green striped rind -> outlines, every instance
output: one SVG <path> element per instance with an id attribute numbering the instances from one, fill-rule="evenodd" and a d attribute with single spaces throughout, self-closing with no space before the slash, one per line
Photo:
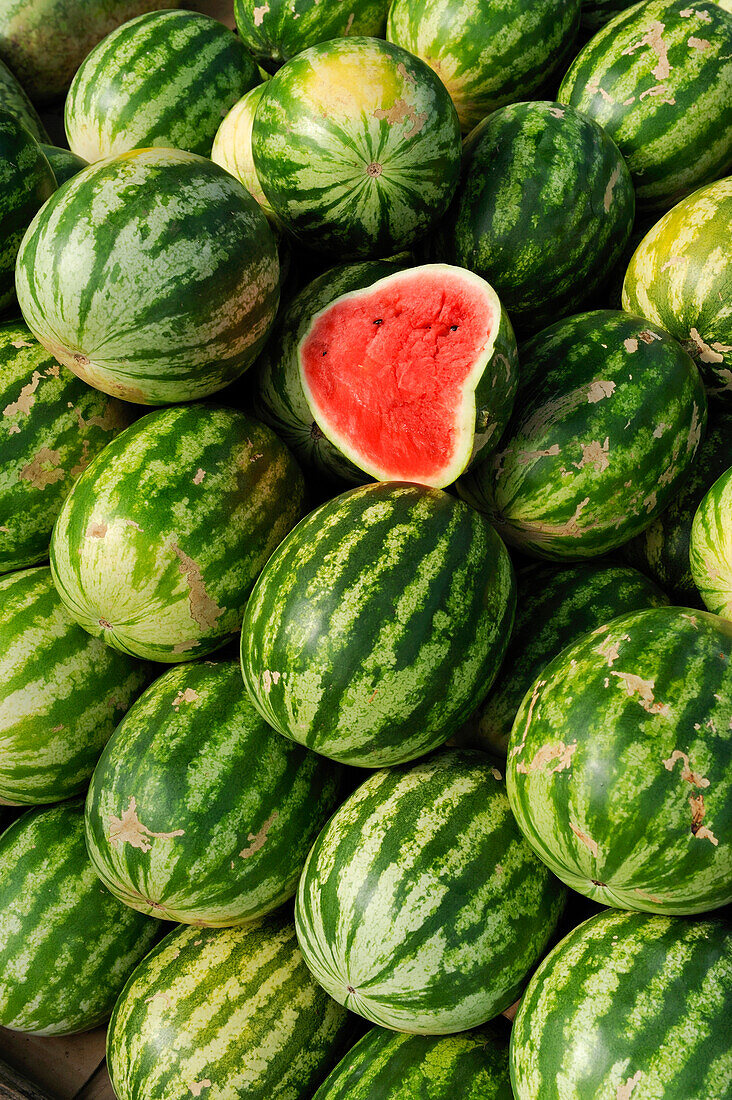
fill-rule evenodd
<path id="1" fill-rule="evenodd" d="M 181 928 L 169 934 L 147 957 L 132 976 L 115 1007 L 107 1038 L 108 1067 L 117 1100 L 176 1100 L 198 1095 L 227 1100 L 242 1096 L 250 1100 L 308 1100 L 348 1045 L 351 1033 L 347 1013 L 324 993 L 310 976 L 299 951 L 291 919 L 281 913 L 241 928 L 217 930 Z"/>
<path id="2" fill-rule="evenodd" d="M 51 564 L 58 591 L 71 614 L 85 629 L 122 651 L 164 662 L 186 661 L 203 656 L 227 643 L 239 629 L 249 592 L 268 557 L 301 515 L 304 496 L 302 476 L 287 449 L 269 429 L 235 410 L 192 404 L 160 410 L 143 417 L 114 440 L 79 479 L 58 518 L 51 543 Z"/>
<path id="3" fill-rule="evenodd" d="M 252 127 L 256 110 L 265 88 L 264 82 L 249 90 L 227 113 L 216 134 L 210 158 L 239 180 L 256 200 L 269 220 L 278 228 L 278 220 L 262 189 L 254 165 L 252 151 Z"/>
<path id="4" fill-rule="evenodd" d="M 59 187 L 69 179 L 76 175 L 84 168 L 88 166 L 87 161 L 66 149 L 48 144 L 41 144 L 41 149 L 49 163 L 51 167 Z"/>
<path id="5" fill-rule="evenodd" d="M 285 61 L 309 47 L 334 39 L 351 35 L 383 37 L 389 4 L 387 0 L 352 0 L 347 5 L 338 0 L 266 0 L 259 6 L 256 0 L 234 0 L 234 14 L 240 37 L 258 62 L 266 69 L 274 71 Z"/>
<path id="6" fill-rule="evenodd" d="M 314 1100 L 395 1100 L 413 1097 L 426 1100 L 512 1100 L 506 1043 L 488 1029 L 437 1038 L 389 1032 L 379 1028 L 373 1028 L 347 1054 L 316 1093 Z"/>
<path id="7" fill-rule="evenodd" d="M 91 162 L 137 148 L 154 146 L 183 149 L 207 157 L 223 115 L 260 79 L 254 61 L 240 40 L 219 21 L 192 11 L 149 12 L 124 24 L 101 41 L 82 63 L 70 87 L 65 106 L 65 129 L 71 151 Z"/>
<path id="8" fill-rule="evenodd" d="M 268 913 L 293 895 L 311 843 L 338 804 L 339 768 L 286 740 L 264 723 L 247 696 L 237 661 L 199 663 L 172 669 L 152 685 L 119 726 L 97 765 L 86 801 L 87 846 L 96 871 L 109 890 L 132 908 L 163 919 L 212 926 L 236 925 Z"/>
<path id="9" fill-rule="evenodd" d="M 387 38 L 421 58 L 434 70 L 445 85 L 455 105 L 464 131 L 468 131 L 494 110 L 519 99 L 527 99 L 554 74 L 562 71 L 569 60 L 579 27 L 581 0 L 545 0 L 540 4 L 527 4 L 522 0 L 498 4 L 491 0 L 466 5 L 459 0 L 395 0 L 389 11 Z"/>
<path id="10" fill-rule="evenodd" d="M 719 1023 L 732 1013 L 732 932 L 725 922 L 675 920 L 632 913 L 602 913 L 573 930 L 540 965 L 524 994 L 511 1035 L 511 1078 L 516 1100 L 622 1100 L 660 1098 L 667 1100 L 727 1100 L 732 1079 L 732 1056 L 727 1035 Z"/>
<path id="11" fill-rule="evenodd" d="M 390 256 L 425 235 L 446 210 L 457 183 L 460 161 L 460 133 L 457 115 L 445 87 L 425 63 L 399 47 L 373 38 L 355 37 L 313 46 L 289 61 L 267 84 L 254 119 L 252 142 L 254 162 L 265 195 L 284 224 L 301 242 L 323 251 L 334 252 L 340 257 Z"/>
<path id="12" fill-rule="evenodd" d="M 369 287 L 348 292 L 315 314 L 302 335 L 297 351 L 301 387 L 314 422 L 336 449 L 366 474 L 381 481 L 408 480 L 441 488 L 451 485 L 466 469 L 479 463 L 495 448 L 510 418 L 518 382 L 518 354 L 514 332 L 507 314 L 495 290 L 481 278 L 468 271 L 443 264 L 429 264 L 412 267 L 383 277 Z M 334 424 L 332 405 L 337 405 L 338 393 L 331 394 L 329 403 L 321 402 L 309 386 L 303 349 L 316 327 L 322 323 L 331 307 L 341 310 L 348 301 L 356 319 L 360 314 L 359 302 L 373 302 L 379 294 L 388 308 L 404 294 L 413 301 L 419 299 L 421 282 L 425 312 L 421 321 L 415 316 L 415 325 L 425 324 L 435 316 L 431 312 L 457 291 L 460 281 L 472 297 L 480 296 L 490 321 L 488 330 L 477 337 L 473 361 L 468 364 L 460 391 L 453 389 L 453 408 L 449 410 L 443 392 L 433 396 L 434 405 L 440 402 L 444 422 L 437 444 L 447 450 L 447 439 L 452 440 L 452 451 L 446 455 L 441 468 L 424 479 L 414 476 L 409 455 L 400 468 L 395 458 L 390 467 L 380 463 L 352 430 L 346 435 Z M 393 433 L 397 447 L 399 408 L 389 408 L 386 427 Z M 419 372 L 428 372 L 426 362 L 413 361 L 412 385 L 419 386 Z M 409 385 L 403 363 L 394 362 L 391 370 L 402 369 L 400 388 L 406 391 Z M 400 432 L 408 450 L 410 428 Z M 414 399 L 413 393 L 402 397 L 406 409 Z M 378 349 L 370 353 L 378 359 Z M 429 372 L 435 369 L 430 361 Z"/>
<path id="13" fill-rule="evenodd" d="M 399 483 L 375 483 L 355 489 L 324 504 L 305 518 L 270 558 L 249 600 L 242 632 L 241 657 L 245 683 L 261 715 L 281 733 L 322 754 L 355 766 L 376 767 L 412 760 L 445 742 L 476 705 L 495 677 L 507 643 L 515 607 L 515 582 L 508 554 L 495 532 L 475 511 L 440 490 Z"/>
<path id="14" fill-rule="evenodd" d="M 501 776 L 484 754 L 465 751 L 441 753 L 415 766 L 379 771 L 368 778 L 335 814 L 314 844 L 300 882 L 296 907 L 297 936 L 308 966 L 330 995 L 356 1013 L 384 1027 L 420 1034 L 445 1034 L 478 1026 L 514 1002 L 528 973 L 542 953 L 558 919 L 564 900 L 561 888 L 524 842 L 512 817 Z"/>
<path id="15" fill-rule="evenodd" d="M 46 810 L 31 811 L 19 818 L 0 838 L 0 1026 L 41 1035 L 62 1035 L 87 1030 L 106 1021 L 126 980 L 154 942 L 159 926 L 115 900 L 101 885 L 94 872 L 85 848 L 83 810 L 79 805 L 69 804 Z"/>
<path id="16" fill-rule="evenodd" d="M 0 448 L 3 454 L 0 469 L 0 573 L 34 564 L 47 557 L 53 523 L 76 478 L 116 434 L 130 423 L 132 409 L 86 386 L 45 351 L 22 322 L 15 321 L 0 325 Z"/>
<path id="17" fill-rule="evenodd" d="M 254 413 L 276 431 L 306 469 L 326 478 L 351 484 L 365 481 L 367 477 L 326 438 L 314 420 L 302 388 L 297 350 L 315 315 L 342 294 L 370 286 L 378 280 L 399 270 L 399 266 L 388 261 L 366 261 L 358 264 L 342 265 L 330 269 L 308 283 L 279 314 L 271 338 L 258 361 L 253 389 L 252 404 Z"/>
<path id="18" fill-rule="evenodd" d="M 176 6 L 174 0 L 4 0 L 0 14 L 0 55 L 16 74 L 35 102 L 43 103 L 56 99 L 64 94 L 80 64 L 96 44 L 119 25 L 146 11 Z"/>
<path id="19" fill-rule="evenodd" d="M 732 619 L 732 467 L 717 479 L 702 499 L 693 520 L 690 543 L 690 563 L 692 575 L 703 600 L 709 610 L 728 619 Z"/>
<path id="20" fill-rule="evenodd" d="M 615 565 L 584 563 L 572 567 L 530 566 L 517 573 L 517 607 L 515 623 L 500 674 L 490 693 L 458 734 L 459 743 L 505 756 L 513 723 L 525 694 L 545 666 L 565 647 L 619 615 L 644 608 L 664 606 L 669 600 L 656 585 L 634 569 Z"/>
<path id="21" fill-rule="evenodd" d="M 569 69 L 559 89 L 558 99 L 590 117 L 602 126 L 619 147 L 631 170 L 639 206 L 649 209 L 666 209 L 697 187 L 724 174 L 732 162 L 732 17 L 713 3 L 695 6 L 680 0 L 650 0 L 618 14 L 584 47 Z"/>
<path id="22" fill-rule="evenodd" d="M 732 409 L 712 403 L 710 407 L 709 426 L 700 446 L 688 478 L 680 492 L 671 503 L 652 524 L 623 547 L 624 559 L 653 578 L 662 588 L 674 596 L 677 603 L 694 604 L 699 601 L 699 594 L 692 576 L 689 557 L 692 524 L 696 510 L 704 494 L 732 462 Z"/>
<path id="23" fill-rule="evenodd" d="M 732 732 L 729 721 L 732 702 L 732 623 L 706 612 L 672 607 L 638 611 L 616 619 L 564 650 L 543 672 L 525 697 L 512 729 L 506 780 L 512 808 L 520 828 L 543 861 L 570 887 L 606 905 L 669 914 L 693 914 L 717 908 L 732 900 Z"/>
<path id="24" fill-rule="evenodd" d="M 161 404 L 206 396 L 227 385 L 249 366 L 263 346 L 277 308 L 279 267 L 274 239 L 260 208 L 243 187 L 219 166 L 183 151 L 146 149 L 90 166 L 61 188 L 33 222 L 24 239 L 18 260 L 16 287 L 24 318 L 41 343 L 61 362 L 94 387 L 138 403 Z"/>
<path id="25" fill-rule="evenodd" d="M 484 120 L 466 140 L 461 182 L 451 207 L 428 250 L 433 258 L 466 267 L 484 277 L 497 291 L 516 328 L 533 331 L 580 306 L 593 295 L 623 251 L 631 233 L 635 210 L 633 189 L 628 170 L 615 144 L 595 122 L 570 108 L 551 102 L 526 102 L 503 107 Z"/>
<path id="26" fill-rule="evenodd" d="M 503 537 L 527 553 L 552 560 L 577 559 L 596 556 L 618 547 L 649 525 L 678 493 L 691 468 L 706 422 L 706 396 L 694 362 L 665 331 L 634 316 L 614 311 L 595 311 L 567 318 L 546 329 L 520 349 L 521 381 L 514 416 L 495 456 L 459 481 L 460 493 L 489 516 Z"/>
<path id="27" fill-rule="evenodd" d="M 85 788 L 100 754 L 120 719 L 151 678 L 150 668 L 118 653 L 84 631 L 69 617 L 53 585 L 50 570 L 44 567 L 16 572 L 0 579 L 0 681 L 3 687 L 0 703 L 0 803 L 31 805 L 58 801 L 80 793 Z"/>
<path id="28" fill-rule="evenodd" d="M 665 215 L 643 239 L 630 261 L 623 285 L 623 308 L 642 315 L 661 325 L 683 343 L 696 362 L 710 388 L 732 394 L 732 266 L 728 261 L 726 250 L 732 228 L 732 178 L 715 182 L 689 196 Z"/>
<path id="29" fill-rule="evenodd" d="M 6 111 L 18 119 L 30 132 L 38 142 L 44 142 L 50 140 L 46 130 L 34 107 L 23 88 L 18 82 L 6 65 L 0 59 L 0 109 Z M 2 52 L 2 42 L 0 38 L 0 52 Z"/>
<path id="30" fill-rule="evenodd" d="M 6 309 L 14 300 L 14 272 L 16 259 L 25 231 L 39 209 L 56 189 L 56 181 L 49 164 L 35 139 L 18 118 L 0 109 L 0 310 Z"/>

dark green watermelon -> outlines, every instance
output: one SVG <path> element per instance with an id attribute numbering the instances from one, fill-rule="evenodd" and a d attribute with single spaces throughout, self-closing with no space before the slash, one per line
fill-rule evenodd
<path id="1" fill-rule="evenodd" d="M 594 294 L 624 250 L 633 226 L 635 203 L 629 172 L 616 145 L 599 125 L 570 107 L 550 102 L 526 102 L 499 108 L 480 123 L 466 139 L 461 181 L 449 211 L 426 249 L 430 258 L 466 267 L 484 277 L 496 290 L 518 331 L 536 331 L 556 318 L 576 310 Z"/>
<path id="2" fill-rule="evenodd" d="M 611 621 L 562 651 L 542 672 L 524 699 L 513 726 L 507 764 L 508 794 L 517 823 L 536 852 L 569 887 L 607 905 L 672 915 L 708 912 L 732 901 L 732 622 L 713 614 L 674 606 L 635 611 Z"/>
<path id="3" fill-rule="evenodd" d="M 701 443 L 687 481 L 678 494 L 656 520 L 639 535 L 626 544 L 622 551 L 625 560 L 651 577 L 680 603 L 695 605 L 699 602 L 699 594 L 692 576 L 689 557 L 691 532 L 694 515 L 703 496 L 716 480 L 732 463 L 732 410 L 710 401 L 708 430 Z"/>
<path id="4" fill-rule="evenodd" d="M 88 166 L 88 162 L 81 157 L 67 149 L 47 144 L 41 144 L 41 149 L 49 162 L 59 187 L 69 179 L 76 175 L 84 168 Z"/>
<path id="5" fill-rule="evenodd" d="M 0 842 L 0 1026 L 37 1035 L 66 1035 L 102 1025 L 111 1012 L 124 983 L 154 943 L 160 926 L 119 902 L 101 886 L 89 859 L 84 842 L 83 806 L 69 803 L 50 809 L 29 811 L 3 832 Z"/>
<path id="6" fill-rule="evenodd" d="M 515 1020 L 511 1038 L 511 1079 L 516 1100 L 716 1100 L 728 1100 L 732 1083 L 732 1059 L 726 1023 L 732 1014 L 732 927 L 725 921 L 691 921 L 617 912 L 598 915 L 571 932 L 541 964 L 528 985 Z"/>
<path id="7" fill-rule="evenodd" d="M 485 1028 L 445 1037 L 400 1034 L 373 1027 L 344 1057 L 315 1095 L 314 1100 L 407 1100 L 413 1097 L 417 1100 L 512 1100 L 508 1063 L 508 1046 L 496 1028 Z"/>
<path id="8" fill-rule="evenodd" d="M 483 1024 L 514 1003 L 531 968 L 542 955 L 563 907 L 564 891 L 520 835 L 511 813 L 501 775 L 485 754 L 464 750 L 436 753 L 420 764 L 381 770 L 371 775 L 334 814 L 311 850 L 300 882 L 295 915 L 299 942 L 307 965 L 331 996 L 357 1014 L 383 1027 L 424 1035 L 450 1034 Z"/>
<path id="9" fill-rule="evenodd" d="M 0 108 L 16 117 L 30 132 L 38 142 L 46 142 L 50 140 L 47 131 L 25 91 L 6 64 L 0 59 Z"/>
<path id="10" fill-rule="evenodd" d="M 409 484 L 381 482 L 351 490 L 316 509 L 296 527 L 271 556 L 248 602 L 240 641 L 244 681 L 261 715 L 283 734 L 333 759 L 365 768 L 409 761 L 442 744 L 471 712 L 496 675 L 508 640 L 516 602 L 513 569 L 499 536 L 477 512 L 443 491 Z"/>
<path id="11" fill-rule="evenodd" d="M 194 925 L 233 926 L 266 914 L 293 896 L 308 850 L 338 802 L 340 768 L 280 736 L 261 719 L 245 690 L 237 661 L 192 663 L 168 671 L 147 690 L 116 730 L 94 772 L 86 803 L 86 841 L 94 867 L 107 888 L 123 902 L 149 915 Z"/>
<path id="12" fill-rule="evenodd" d="M 706 424 L 706 395 L 696 367 L 687 353 L 664 330 L 633 315 L 612 311 L 596 311 L 560 320 L 520 347 L 521 379 L 513 417 L 494 457 L 463 477 L 458 484 L 463 497 L 487 514 L 504 538 L 524 552 L 552 560 L 578 559 L 596 556 L 620 546 L 649 525 L 680 490 L 689 473 Z"/>
<path id="13" fill-rule="evenodd" d="M 456 736 L 455 742 L 505 756 L 513 723 L 524 696 L 544 667 L 565 647 L 619 615 L 642 608 L 661 606 L 669 602 L 663 592 L 636 570 L 602 563 L 581 563 L 572 567 L 530 565 L 517 573 L 517 611 L 510 642 L 498 677 L 487 697 Z"/>
<path id="14" fill-rule="evenodd" d="M 15 263 L 24 233 L 39 209 L 56 189 L 56 181 L 52 170 L 37 141 L 19 119 L 5 110 L 0 110 L 0 311 L 4 310 L 15 300 L 14 283 Z"/>

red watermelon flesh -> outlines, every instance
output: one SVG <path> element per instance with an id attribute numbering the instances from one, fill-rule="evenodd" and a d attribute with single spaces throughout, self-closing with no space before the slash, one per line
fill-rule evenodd
<path id="1" fill-rule="evenodd" d="M 378 480 L 408 481 L 438 487 L 451 484 L 490 439 L 496 444 L 514 401 L 515 343 L 509 322 L 492 287 L 477 275 L 457 267 L 437 264 L 408 269 L 382 279 L 367 288 L 343 295 L 317 314 L 298 348 L 302 386 L 315 422 L 330 441 L 357 466 Z M 485 394 L 494 395 L 498 409 L 486 405 Z"/>

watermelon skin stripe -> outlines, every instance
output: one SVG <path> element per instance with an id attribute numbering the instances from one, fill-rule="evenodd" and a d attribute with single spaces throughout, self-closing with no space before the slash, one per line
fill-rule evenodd
<path id="1" fill-rule="evenodd" d="M 543 0 L 542 4 L 528 5 L 520 1 L 498 4 L 488 0 L 468 5 L 456 0 L 395 0 L 389 11 L 387 38 L 429 63 L 447 88 L 457 109 L 463 131 L 467 132 L 497 108 L 519 99 L 528 100 L 552 76 L 562 73 L 570 58 L 579 27 L 580 0 Z"/>
<path id="2" fill-rule="evenodd" d="M 116 1005 L 107 1037 L 107 1061 L 117 1100 L 184 1100 L 193 1094 L 231 1100 L 308 1100 L 348 1045 L 352 1026 L 345 1010 L 330 999 L 310 977 L 300 954 L 290 916 L 278 914 L 237 929 L 180 928 L 169 934 L 147 957 L 130 979 Z"/>
<path id="3" fill-rule="evenodd" d="M 353 0 L 347 5 L 329 0 L 269 0 L 263 5 L 259 5 L 257 0 L 234 0 L 234 14 L 240 37 L 259 63 L 267 70 L 273 72 L 285 61 L 309 47 L 333 39 L 357 35 L 383 38 L 389 0 Z"/>
<path id="4" fill-rule="evenodd" d="M 254 61 L 240 40 L 217 20 L 191 11 L 153 12 L 138 16 L 107 35 L 83 61 L 72 82 L 65 104 L 66 133 L 71 151 L 91 162 L 137 148 L 158 146 L 182 149 L 208 157 L 221 118 L 259 79 Z"/>
<path id="5" fill-rule="evenodd" d="M 155 941 L 160 926 L 120 903 L 101 886 L 89 860 L 84 842 L 83 809 L 79 804 L 68 804 L 50 809 L 29 811 L 9 827 L 0 837 L 0 1026 L 38 1035 L 63 1035 L 91 1029 L 106 1020 L 124 983 Z"/>
<path id="6" fill-rule="evenodd" d="M 513 1100 L 509 1077 L 507 1044 L 489 1028 L 452 1036 L 437 1038 L 387 1032 L 380 1028 L 372 1028 L 348 1053 L 316 1093 L 313 1100 L 396 1100 L 413 1097 L 425 1100 Z"/>
<path id="7" fill-rule="evenodd" d="M 732 466 L 718 478 L 702 499 L 693 520 L 690 544 L 690 564 L 695 583 L 707 608 L 714 613 L 732 621 Z"/>
<path id="8" fill-rule="evenodd" d="M 515 582 L 508 554 L 493 530 L 472 510 L 441 491 L 397 483 L 376 483 L 344 493 L 307 516 L 272 555 L 248 602 L 241 640 L 242 673 L 249 692 L 263 717 L 281 733 L 341 762 L 367 767 L 386 766 L 421 756 L 445 741 L 491 685 L 507 643 L 515 607 Z"/>
<path id="9" fill-rule="evenodd" d="M 519 347 L 521 370 L 515 413 L 494 456 L 458 481 L 460 494 L 489 517 L 503 538 L 532 556 L 559 561 L 594 557 L 618 547 L 648 526 L 679 491 L 690 471 L 706 425 L 708 400 L 693 361 L 663 329 L 621 311 L 594 311 L 561 320 Z"/>
<path id="10" fill-rule="evenodd" d="M 225 386 L 251 364 L 265 342 L 279 299 L 279 266 L 274 239 L 261 209 L 239 182 L 218 166 L 184 151 L 146 148 L 93 164 L 65 184 L 32 222 L 23 241 L 16 270 L 16 288 L 24 319 L 37 338 L 58 360 L 92 386 L 140 404 L 163 404 L 206 396 Z"/>
<path id="11" fill-rule="evenodd" d="M 339 801 L 340 768 L 286 740 L 264 723 L 245 692 L 238 661 L 192 663 L 169 671 L 149 688 L 118 728 L 96 767 L 86 802 L 86 844 L 95 869 L 109 890 L 129 906 L 161 919 L 206 926 L 232 926 L 266 914 L 293 896 L 310 846 Z M 123 832 L 125 819 L 131 822 L 132 833 Z"/>
<path id="12" fill-rule="evenodd" d="M 402 268 L 389 261 L 373 260 L 331 268 L 307 284 L 279 314 L 272 335 L 256 365 L 252 398 L 252 410 L 278 434 L 291 449 L 303 466 L 330 481 L 357 484 L 367 480 L 367 476 L 333 446 L 314 421 L 301 384 L 297 349 L 312 321 L 313 316 L 343 294 L 369 286 L 378 280 L 394 273 Z"/>
<path id="13" fill-rule="evenodd" d="M 511 1077 L 516 1100 L 634 1100 L 727 1100 L 732 1080 L 732 1055 L 724 1023 L 732 1013 L 732 932 L 726 922 L 682 920 L 616 912 L 600 914 L 574 929 L 541 964 L 531 980 L 515 1018 L 511 1041 Z"/>
<path id="14" fill-rule="evenodd" d="M 252 138 L 254 164 L 266 197 L 289 231 L 303 243 L 342 258 L 389 256 L 403 249 L 428 232 L 448 206 L 458 180 L 460 160 L 460 132 L 458 118 L 445 87 L 425 63 L 399 47 L 374 38 L 356 37 L 316 45 L 293 57 L 268 83 L 255 115 Z"/>
<path id="15" fill-rule="evenodd" d="M 617 616 L 640 608 L 664 606 L 669 600 L 656 585 L 636 570 L 602 562 L 560 567 L 535 565 L 527 567 L 517 573 L 517 611 L 513 631 L 499 677 L 486 698 L 456 736 L 456 742 L 505 757 L 514 720 L 527 691 L 546 665 L 568 645 Z"/>
<path id="16" fill-rule="evenodd" d="M 105 646 L 100 639 L 92 638 L 71 619 L 58 596 L 47 567 L 14 572 L 0 579 L 0 681 L 3 687 L 0 699 L 0 804 L 33 805 L 58 801 L 83 792 L 104 746 L 125 713 L 150 680 L 153 669 Z"/>
<path id="17" fill-rule="evenodd" d="M 732 178 L 719 180 L 687 197 L 659 220 L 644 237 L 630 260 L 623 283 L 622 303 L 625 310 L 639 314 L 662 326 L 682 343 L 697 364 L 708 387 L 715 393 L 732 395 L 732 265 L 728 262 L 726 250 L 732 224 Z"/>
<path id="18" fill-rule="evenodd" d="M 732 17 L 715 4 L 691 5 L 682 0 L 651 0 L 641 8 L 636 5 L 620 13 L 600 30 L 574 60 L 560 87 L 557 99 L 594 119 L 615 140 L 629 165 L 640 209 L 667 209 L 695 188 L 722 175 L 732 163 Z"/>
<path id="19" fill-rule="evenodd" d="M 89 388 L 50 356 L 21 321 L 12 321 L 0 326 L 0 445 L 3 459 L 0 468 L 0 573 L 33 565 L 47 557 L 53 523 L 76 478 L 113 437 L 132 421 L 132 408 Z"/>
<path id="20" fill-rule="evenodd" d="M 688 915 L 709 911 L 732 902 L 732 732 L 729 727 L 732 695 L 732 622 L 703 611 L 666 607 L 634 612 L 615 619 L 561 652 L 542 672 L 525 696 L 513 727 L 507 763 L 507 792 L 519 827 L 540 858 L 570 887 L 602 904 L 668 915 Z"/>
<path id="21" fill-rule="evenodd" d="M 27 228 L 39 210 L 56 189 L 56 181 L 51 168 L 34 137 L 16 116 L 0 110 L 0 311 L 7 309 L 14 301 L 13 279 L 17 255 Z"/>
<path id="22" fill-rule="evenodd" d="M 15 116 L 30 132 L 39 143 L 49 142 L 50 138 L 35 108 L 24 90 L 11 71 L 4 62 L 0 60 L 0 108 Z"/>
<path id="23" fill-rule="evenodd" d="M 477 1026 L 501 1012 L 517 998 L 526 975 L 542 952 L 558 920 L 564 899 L 563 891 L 521 838 L 510 810 L 500 774 L 484 754 L 462 751 L 438 753 L 417 765 L 374 772 L 339 809 L 313 845 L 300 882 L 295 915 L 298 938 L 307 965 L 329 994 L 354 1012 L 383 1027 L 420 1034 L 447 1034 Z"/>
<path id="24" fill-rule="evenodd" d="M 87 630 L 121 651 L 163 662 L 189 661 L 223 646 L 238 631 L 249 592 L 268 557 L 303 513 L 304 491 L 302 476 L 287 449 L 269 429 L 241 413 L 220 407 L 194 404 L 160 410 L 143 417 L 110 443 L 77 481 L 58 518 L 51 543 L 51 565 L 59 594 L 73 617 Z"/>

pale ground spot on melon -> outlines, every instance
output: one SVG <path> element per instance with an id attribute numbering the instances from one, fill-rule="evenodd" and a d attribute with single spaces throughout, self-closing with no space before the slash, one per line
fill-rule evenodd
<path id="1" fill-rule="evenodd" d="M 31 461 L 22 468 L 18 475 L 19 480 L 28 481 L 33 487 L 41 490 L 64 479 L 66 471 L 59 465 L 61 456 L 60 451 L 51 449 L 47 447 L 42 447 Z"/>
<path id="2" fill-rule="evenodd" d="M 588 444 L 581 444 L 583 454 L 581 461 L 572 463 L 577 469 L 581 469 L 587 466 L 592 466 L 596 472 L 601 473 L 605 471 L 609 466 L 610 462 L 608 455 L 609 449 L 609 437 L 606 437 L 604 442 L 594 441 Z"/>
<path id="3" fill-rule="evenodd" d="M 579 841 L 587 848 L 595 859 L 599 857 L 599 847 L 595 840 L 588 834 L 582 830 L 570 820 L 570 828 Z M 599 883 L 597 885 L 603 885 Z"/>
<path id="4" fill-rule="evenodd" d="M 261 26 L 265 15 L 269 13 L 270 9 L 269 4 L 267 3 L 259 7 L 255 7 L 253 10 L 253 21 L 255 27 Z"/>
<path id="5" fill-rule="evenodd" d="M 709 840 L 714 847 L 718 846 L 719 842 L 713 832 L 706 826 L 703 823 L 706 814 L 706 810 L 703 794 L 693 795 L 688 796 L 692 814 L 691 831 L 695 838 L 701 840 Z"/>
<path id="6" fill-rule="evenodd" d="M 103 522 L 98 522 L 94 521 L 88 525 L 85 534 L 85 538 L 89 539 L 93 538 L 98 539 L 104 539 L 108 530 L 108 525 Z"/>
<path id="7" fill-rule="evenodd" d="M 184 835 L 185 831 L 181 829 L 168 832 L 154 832 L 142 823 L 138 816 L 135 796 L 131 796 L 128 808 L 122 813 L 121 818 L 109 813 L 109 829 L 108 838 L 114 848 L 118 848 L 127 843 L 143 852 L 147 852 L 152 848 L 151 839 L 161 839 L 170 840 Z"/>
<path id="8" fill-rule="evenodd" d="M 260 830 L 255 834 L 249 833 L 247 838 L 250 844 L 239 852 L 240 858 L 247 859 L 263 848 L 267 840 L 270 830 L 279 816 L 278 811 L 273 811 L 269 818 L 265 821 Z"/>
<path id="9" fill-rule="evenodd" d="M 3 411 L 4 417 L 11 417 L 19 414 L 28 416 L 36 400 L 35 394 L 42 377 L 40 372 L 34 371 L 31 378 L 31 381 L 21 388 L 20 394 L 16 401 L 7 405 Z"/>
<path id="10" fill-rule="evenodd" d="M 634 338 L 628 338 L 624 340 L 624 345 L 627 352 L 631 354 L 637 352 L 638 348 L 638 340 Z"/>
<path id="11" fill-rule="evenodd" d="M 413 105 L 408 104 L 404 99 L 398 98 L 390 109 L 378 108 L 373 111 L 373 117 L 379 120 L 386 121 L 390 127 L 407 121 L 411 122 L 411 127 L 403 133 L 403 138 L 408 139 L 414 136 L 422 130 L 428 118 L 427 112 L 417 112 Z"/>
<path id="12" fill-rule="evenodd" d="M 671 709 L 669 705 L 655 700 L 654 696 L 655 680 L 646 680 L 635 674 L 623 672 L 612 671 L 611 676 L 616 677 L 625 690 L 627 695 L 632 699 L 636 699 L 647 713 L 666 717 L 670 715 Z"/>
<path id="13" fill-rule="evenodd" d="M 596 380 L 590 386 L 587 393 L 587 397 L 588 403 L 596 403 L 604 399 L 612 396 L 616 388 L 616 382 L 605 380 Z"/>
<path id="14" fill-rule="evenodd" d="M 200 1096 L 204 1089 L 209 1089 L 212 1085 L 212 1080 L 205 1078 L 199 1081 L 194 1081 L 189 1083 L 189 1089 L 192 1094 L 197 1097 Z"/>
<path id="15" fill-rule="evenodd" d="M 557 761 L 555 766 L 548 769 L 549 773 L 559 773 L 570 768 L 573 756 L 577 748 L 578 744 L 576 740 L 568 745 L 563 742 L 542 746 L 534 755 L 529 764 L 520 761 L 516 766 L 516 773 L 528 774 L 545 768 L 547 764 Z"/>
<path id="16" fill-rule="evenodd" d="M 178 692 L 171 704 L 176 711 L 179 711 L 182 703 L 189 703 L 194 702 L 200 699 L 199 693 L 195 691 L 196 690 L 190 687 Z"/>
<path id="17" fill-rule="evenodd" d="M 637 1084 L 642 1080 L 642 1071 L 637 1071 L 634 1075 L 622 1084 L 617 1087 L 615 1100 L 632 1100 L 633 1093 Z"/>
<path id="18" fill-rule="evenodd" d="M 178 569 L 180 574 L 184 576 L 187 582 L 190 613 L 192 618 L 202 630 L 209 631 L 216 628 L 218 618 L 222 615 L 224 611 L 208 593 L 205 586 L 200 566 L 175 543 L 171 543 L 171 549 L 179 560 Z"/>
<path id="19" fill-rule="evenodd" d="M 699 788 L 706 788 L 710 786 L 710 780 L 699 773 L 693 770 L 691 764 L 689 755 L 681 750 L 674 750 L 669 758 L 663 760 L 664 767 L 670 772 L 674 771 L 675 766 L 678 761 L 682 761 L 682 767 L 680 770 L 680 775 L 681 779 Z"/>
<path id="20" fill-rule="evenodd" d="M 662 36 L 666 26 L 658 20 L 654 20 L 645 35 L 638 41 L 622 51 L 623 55 L 631 55 L 641 48 L 646 47 L 653 51 L 658 59 L 655 67 L 651 71 L 658 81 L 666 80 L 670 76 L 671 68 L 668 56 L 668 47 Z"/>

